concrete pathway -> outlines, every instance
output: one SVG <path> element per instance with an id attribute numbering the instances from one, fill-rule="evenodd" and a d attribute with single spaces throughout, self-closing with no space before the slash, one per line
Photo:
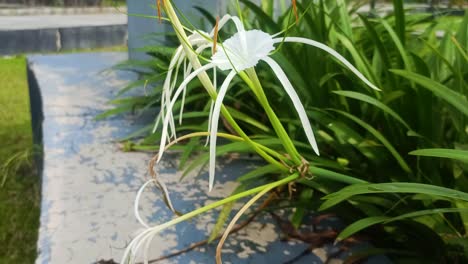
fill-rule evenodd
<path id="1" fill-rule="evenodd" d="M 133 214 L 133 203 L 137 191 L 148 178 L 147 165 L 151 154 L 122 152 L 114 140 L 142 127 L 145 119 L 153 117 L 126 115 L 99 121 L 92 120 L 96 115 L 111 107 L 107 102 L 129 81 L 136 77 L 126 72 L 101 72 L 127 58 L 125 53 L 90 53 L 61 55 L 29 56 L 30 70 L 37 80 L 37 86 L 32 82 L 32 90 L 41 91 L 43 118 L 42 126 L 43 158 L 41 212 L 37 264 L 92 263 L 102 259 L 119 261 L 125 247 L 140 228 Z M 167 154 L 158 168 L 160 178 L 168 185 L 175 208 L 185 213 L 193 209 L 223 198 L 235 188 L 236 184 L 233 180 L 255 166 L 259 162 L 251 159 L 219 160 L 217 183 L 213 191 L 207 194 L 208 177 L 206 172 L 192 173 L 180 183 L 181 172 L 177 170 L 177 157 Z M 263 214 L 245 229 L 228 239 L 223 256 L 225 263 L 282 263 L 295 257 L 306 249 L 307 245 L 295 242 L 281 242 L 279 230 L 269 214 Z M 199 240 L 205 239 L 215 222 L 218 212 L 214 211 L 173 227 L 155 237 L 151 249 L 151 257 L 157 257 L 181 249 Z M 169 220 L 174 216 L 166 207 L 157 191 L 149 187 L 142 200 L 141 207 L 145 220 L 153 225 Z M 214 263 L 215 243 L 161 263 Z M 329 245 L 301 259 L 300 263 L 323 263 L 327 253 L 337 249 Z M 41 110 L 37 102 L 31 111 L 38 114 Z"/>
<path id="2" fill-rule="evenodd" d="M 90 14 L 86 15 L 47 15 L 25 16 L 0 16 L 0 55 L 9 55 L 26 53 L 55 52 L 66 50 L 97 48 L 122 45 L 127 45 L 127 16 L 124 14 Z"/>
<path id="3" fill-rule="evenodd" d="M 125 6 L 119 7 L 118 10 L 114 7 L 57 7 L 41 6 L 29 7 L 26 5 L 4 4 L 0 3 L 0 16 L 20 16 L 43 15 L 61 15 L 84 14 L 94 14 L 113 13 L 113 14 L 121 12 L 126 13 L 127 9 Z"/>
<path id="4" fill-rule="evenodd" d="M 127 25 L 127 14 L 87 14 L 85 15 L 43 15 L 21 16 L 0 16 L 0 30 L 8 31 L 19 30 L 44 29 L 65 28 L 76 27 L 95 26 L 118 25 Z"/>

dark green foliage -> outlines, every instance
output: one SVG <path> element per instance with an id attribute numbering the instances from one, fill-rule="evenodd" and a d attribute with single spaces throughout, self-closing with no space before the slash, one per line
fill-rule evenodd
<path id="1" fill-rule="evenodd" d="M 468 87 L 466 81 L 468 74 L 468 15 L 458 18 L 433 18 L 429 15 L 405 13 L 402 1 L 394 0 L 394 13 L 381 17 L 349 12 L 345 1 L 297 1 L 302 20 L 288 31 L 287 35 L 308 38 L 324 43 L 341 53 L 383 91 L 377 92 L 367 87 L 349 71 L 321 50 L 296 44 L 283 44 L 278 52 L 272 56 L 286 72 L 303 102 L 312 121 L 321 152 L 320 158 L 315 155 L 306 140 L 289 99 L 271 71 L 261 63 L 256 68 L 271 105 L 285 126 L 301 154 L 310 164 L 314 179 L 299 179 L 300 191 L 290 205 L 296 207 L 296 212 L 291 218 L 295 226 L 299 226 L 305 210 L 316 209 L 304 205 L 308 199 L 314 202 L 325 195 L 322 207 L 331 210 L 349 223 L 356 232 L 365 229 L 371 237 L 376 252 L 387 254 L 396 260 L 427 263 L 450 263 L 467 261 L 468 203 L 464 197 L 468 191 L 468 165 L 466 159 L 468 147 Z M 236 83 L 230 91 L 225 101 L 231 112 L 253 139 L 281 152 L 281 146 L 260 107 L 243 83 Z M 264 9 L 247 1 L 240 1 L 244 4 L 245 18 L 249 26 L 274 34 L 295 21 L 289 10 L 276 18 L 272 18 L 270 7 L 264 4 Z M 209 107 L 208 98 L 197 83 L 191 85 L 190 97 L 198 97 L 185 107 L 201 115 L 187 116 L 187 123 L 178 129 L 188 131 L 206 131 L 206 115 L 202 115 Z M 160 79 L 152 83 L 148 98 L 135 98 L 120 105 L 129 109 L 137 108 L 154 111 L 160 90 Z M 197 140 L 190 140 L 184 153 L 184 162 L 189 170 L 208 162 L 207 153 L 189 163 L 186 158 L 197 149 Z M 252 180 L 269 181 L 274 170 L 266 165 L 240 179 L 242 183 L 249 184 Z M 348 175 L 362 180 L 362 184 L 355 185 L 342 189 L 346 185 L 320 178 L 324 175 Z M 245 142 L 233 142 L 218 148 L 219 155 L 230 152 L 252 152 Z M 153 48 L 154 64 L 168 65 L 168 55 L 158 48 Z M 162 72 L 164 67 L 153 67 L 152 71 L 142 74 L 143 80 L 150 80 Z M 139 143 L 157 145 L 157 133 Z M 222 40 L 231 31 L 229 27 L 221 32 Z M 358 193 L 345 193 L 361 188 Z M 343 236 L 353 233 L 348 228 Z M 376 185 L 364 185 L 369 181 Z M 332 197 L 347 197 L 340 200 Z"/>

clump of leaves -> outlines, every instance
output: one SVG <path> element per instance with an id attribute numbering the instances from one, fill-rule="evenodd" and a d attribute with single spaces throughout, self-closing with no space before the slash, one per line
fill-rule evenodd
<path id="1" fill-rule="evenodd" d="M 303 36 L 324 43 L 345 56 L 361 72 L 383 91 L 379 93 L 369 89 L 323 51 L 307 49 L 299 45 L 283 46 L 272 56 L 287 73 L 300 98 L 316 132 L 321 157 L 317 157 L 307 142 L 299 120 L 290 114 L 292 106 L 287 94 L 280 87 L 275 75 L 266 67 L 259 66 L 258 74 L 273 112 L 277 115 L 300 154 L 307 162 L 314 179 L 301 178 L 296 181 L 298 191 L 289 206 L 296 208 L 291 220 L 296 227 L 301 225 L 304 212 L 311 210 L 332 210 L 350 225 L 338 235 L 340 240 L 366 229 L 371 235 L 375 249 L 362 254 L 384 253 L 396 259 L 429 262 L 462 262 L 467 259 L 468 197 L 467 164 L 468 146 L 467 122 L 468 118 L 467 77 L 468 15 L 450 21 L 446 26 L 430 15 L 405 13 L 402 0 L 393 0 L 394 12 L 385 16 L 361 14 L 356 13 L 357 8 L 348 6 L 345 1 L 322 1 L 296 1 L 301 18 L 297 26 L 291 27 L 286 34 Z M 275 129 L 269 122 L 258 101 L 251 99 L 250 88 L 244 82 L 236 82 L 236 93 L 226 95 L 224 102 L 228 110 L 246 133 L 257 135 L 251 139 L 274 151 L 284 151 Z M 270 34 L 276 33 L 290 23 L 292 9 L 276 17 L 270 5 L 257 6 L 249 1 L 243 0 L 239 6 L 250 28 L 258 28 Z M 186 106 L 192 110 L 185 125 L 177 128 L 177 132 L 204 131 L 207 127 L 206 119 L 210 106 L 207 94 L 194 92 L 201 88 L 200 83 L 192 83 L 187 94 L 194 96 L 186 99 Z M 148 85 L 150 76 L 154 78 L 154 93 L 123 105 L 128 109 L 142 105 L 138 109 L 155 111 L 161 91 L 157 76 L 169 68 L 159 67 L 157 72 L 143 73 L 145 81 L 139 81 Z M 270 164 L 258 168 L 238 180 L 247 186 L 253 181 L 272 182 L 271 174 L 279 174 L 279 170 Z M 252 148 L 243 141 L 228 143 L 218 148 L 218 156 L 231 151 L 252 152 Z M 160 132 L 148 135 L 133 148 L 157 149 Z M 189 155 L 200 148 L 200 140 L 192 137 L 183 150 L 182 165 L 186 164 Z M 187 166 L 188 171 L 209 161 L 209 154 L 202 154 Z M 156 49 L 155 64 L 170 63 L 160 50 Z M 220 35 L 220 40 L 233 31 L 228 26 Z M 151 123 L 145 130 L 139 131 L 140 136 L 151 130 Z M 224 129 L 229 133 L 233 128 L 225 124 Z M 176 103 L 174 107 L 175 112 L 182 107 Z M 346 181 L 337 182 L 332 179 L 350 179 Z M 143 100 L 144 104 L 136 104 L 136 100 Z M 208 20 L 215 21 L 208 15 Z"/>

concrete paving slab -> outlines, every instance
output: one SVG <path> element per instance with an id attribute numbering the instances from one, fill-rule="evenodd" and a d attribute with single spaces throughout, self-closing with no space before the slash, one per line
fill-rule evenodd
<path id="1" fill-rule="evenodd" d="M 84 14 L 100 14 L 109 13 L 113 14 L 118 13 L 126 13 L 127 9 L 125 6 L 118 7 L 118 10 L 114 7 L 58 7 L 40 6 L 28 7 L 24 5 L 6 4 L 0 3 L 0 16 L 20 16 L 43 15 L 61 15 Z"/>
<path id="2" fill-rule="evenodd" d="M 107 103 L 125 83 L 135 77 L 131 74 L 119 72 L 99 74 L 105 69 L 126 58 L 125 54 L 115 53 L 39 56 L 29 56 L 30 67 L 36 78 L 41 93 L 44 119 L 42 125 L 44 155 L 43 159 L 41 221 L 38 248 L 40 253 L 36 263 L 92 263 L 102 259 L 119 261 L 124 248 L 140 227 L 133 215 L 133 203 L 137 190 L 148 177 L 147 166 L 151 154 L 122 152 L 113 140 L 141 126 L 140 119 L 132 115 L 101 121 L 93 121 L 95 115 L 110 107 Z M 159 168 L 160 176 L 169 186 L 175 207 L 185 212 L 222 198 L 236 187 L 236 183 L 232 180 L 254 166 L 256 162 L 251 160 L 221 161 L 218 174 L 218 183 L 213 191 L 207 195 L 208 179 L 206 172 L 197 177 L 193 174 L 180 184 L 179 180 L 181 173 L 177 169 L 177 159 L 169 154 Z M 279 242 L 279 231 L 266 214 L 227 243 L 224 258 L 227 263 L 277 263 L 278 256 L 285 260 L 301 252 L 307 245 Z M 151 248 L 151 256 L 155 257 L 185 247 L 191 243 L 205 238 L 214 224 L 217 214 L 212 212 L 185 223 L 180 224 L 156 237 Z M 169 220 L 173 217 L 156 191 L 150 188 L 143 199 L 142 210 L 148 222 L 154 224 Z M 212 263 L 215 250 L 215 244 L 169 260 L 163 263 Z M 321 261 L 316 255 L 309 255 L 305 260 Z"/>
<path id="3" fill-rule="evenodd" d="M 94 26 L 119 25 L 127 25 L 127 14 L 87 14 L 85 15 L 44 15 L 22 16 L 8 16 L 0 17 L 0 30 L 4 31 L 21 30 L 43 29 L 48 28 L 67 28 L 71 27 Z"/>
<path id="4" fill-rule="evenodd" d="M 41 139 L 44 154 L 42 160 L 42 195 L 37 264 L 92 263 L 102 260 L 119 262 L 125 247 L 141 228 L 133 214 L 133 205 L 137 190 L 148 179 L 147 164 L 153 155 L 146 153 L 130 153 L 121 151 L 115 140 L 143 126 L 154 115 L 146 116 L 124 115 L 100 121 L 93 120 L 96 115 L 111 107 L 107 102 L 115 97 L 119 89 L 137 76 L 127 72 L 102 72 L 128 57 L 126 53 L 90 53 L 86 54 L 46 55 L 28 56 L 34 124 L 42 124 L 42 128 L 35 132 Z M 208 194 L 208 175 L 204 169 L 190 174 L 181 182 L 181 173 L 178 169 L 177 155 L 168 153 L 157 168 L 160 178 L 167 184 L 175 208 L 184 213 L 221 199 L 231 193 L 238 184 L 233 180 L 258 165 L 259 161 L 250 157 L 218 160 L 216 185 L 213 191 Z M 308 245 L 292 241 L 285 242 L 280 239 L 280 230 L 269 214 L 261 214 L 254 222 L 228 239 L 223 251 L 223 263 L 283 263 L 299 255 L 307 249 Z M 184 248 L 192 243 L 206 238 L 216 221 L 218 210 L 177 225 L 157 235 L 150 246 L 150 257 L 155 258 Z M 141 204 L 142 215 L 151 226 L 173 219 L 173 215 L 166 207 L 159 193 L 153 187 L 145 191 Z M 166 260 L 161 263 L 214 263 L 216 242 L 182 255 Z M 305 256 L 295 263 L 324 263 L 328 254 L 338 249 L 329 244 Z M 340 224 L 336 219 L 330 219 L 322 228 Z M 376 263 L 389 263 L 384 259 L 379 259 Z M 235 212 L 242 204 L 235 204 Z M 338 260 L 332 263 L 342 263 Z"/>

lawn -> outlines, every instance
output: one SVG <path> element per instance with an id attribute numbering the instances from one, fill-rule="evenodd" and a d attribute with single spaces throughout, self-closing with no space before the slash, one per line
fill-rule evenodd
<path id="1" fill-rule="evenodd" d="M 29 95 L 26 74 L 26 58 L 0 58 L 0 140 L 3 144 L 0 150 L 0 183 L 4 182 L 0 189 L 0 263 L 33 263 L 36 256 L 36 246 L 39 222 L 40 188 L 38 175 L 34 171 L 33 166 L 28 162 L 33 145 L 30 118 Z M 1 167 L 14 157 L 14 161 L 6 167 Z"/>

